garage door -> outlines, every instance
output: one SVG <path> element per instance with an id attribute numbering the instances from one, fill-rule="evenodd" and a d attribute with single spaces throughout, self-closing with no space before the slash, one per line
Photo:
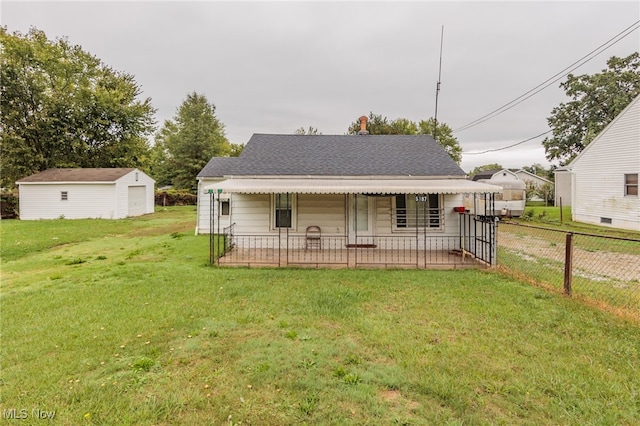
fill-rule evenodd
<path id="1" fill-rule="evenodd" d="M 128 216 L 136 216 L 145 214 L 146 210 L 146 186 L 129 186 L 128 189 Z"/>

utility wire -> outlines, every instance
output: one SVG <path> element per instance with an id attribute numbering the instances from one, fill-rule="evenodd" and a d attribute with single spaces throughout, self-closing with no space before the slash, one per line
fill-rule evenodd
<path id="1" fill-rule="evenodd" d="M 522 144 L 538 138 L 552 132 L 552 130 L 549 130 L 545 132 L 533 137 L 527 139 L 508 146 L 494 149 L 487 150 L 480 152 L 463 152 L 464 154 L 469 155 L 476 155 L 499 151 L 511 148 Z"/>
<path id="2" fill-rule="evenodd" d="M 614 45 L 629 35 L 640 27 L 640 19 L 589 53 L 556 74 L 525 93 L 499 108 L 475 120 L 464 125 L 457 129 L 453 130 L 454 133 L 468 129 L 492 118 L 512 108 L 543 90 L 559 80 L 571 72 L 593 59 L 601 53 Z"/>

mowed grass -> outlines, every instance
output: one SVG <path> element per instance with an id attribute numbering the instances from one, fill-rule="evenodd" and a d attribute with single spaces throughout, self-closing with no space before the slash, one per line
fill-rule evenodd
<path id="1" fill-rule="evenodd" d="M 640 240 L 640 232 L 635 231 L 578 222 L 572 220 L 571 206 L 563 206 L 561 215 L 561 207 L 538 205 L 535 203 L 527 203 L 523 216 L 511 220 L 513 220 L 520 223 L 546 227 L 565 231 L 617 237 Z"/>
<path id="2" fill-rule="evenodd" d="M 2 222 L 2 284 L 0 410 L 28 409 L 30 423 L 42 424 L 31 415 L 34 409 L 56 413 L 53 423 L 66 425 L 89 424 L 249 424 L 272 425 L 295 424 L 456 424 L 636 424 L 640 416 L 640 336 L 638 325 L 489 271 L 473 270 L 447 271 L 363 270 L 227 269 L 208 266 L 209 237 L 193 235 L 194 209 L 179 209 L 112 224 L 84 225 L 86 221 Z M 76 237 L 62 245 L 51 245 L 49 231 L 74 228 Z M 33 238 L 32 250 L 16 250 L 17 243 Z M 38 227 L 45 243 L 21 227 Z"/>

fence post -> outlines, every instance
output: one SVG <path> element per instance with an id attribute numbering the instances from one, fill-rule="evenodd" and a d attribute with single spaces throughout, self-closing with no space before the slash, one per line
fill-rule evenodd
<path id="1" fill-rule="evenodd" d="M 215 263 L 215 259 L 214 238 L 215 240 L 214 231 L 214 201 L 213 190 L 209 188 L 208 193 L 210 198 L 209 209 L 210 209 L 209 214 L 209 241 L 210 261 L 211 266 Z"/>
<path id="2" fill-rule="evenodd" d="M 570 297 L 572 293 L 572 270 L 573 248 L 573 233 L 566 233 L 565 256 L 565 260 L 564 283 L 564 293 Z"/>

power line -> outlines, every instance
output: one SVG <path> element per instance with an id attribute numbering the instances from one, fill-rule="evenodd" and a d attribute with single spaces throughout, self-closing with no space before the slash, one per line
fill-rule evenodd
<path id="1" fill-rule="evenodd" d="M 436 141 L 437 139 L 437 128 L 438 120 L 437 122 L 438 104 L 438 97 L 440 90 L 442 70 L 442 55 L 443 45 L 444 25 L 442 25 L 441 35 L 440 52 L 439 71 L 438 76 L 438 80 L 436 90 L 435 102 L 434 125 L 434 134 L 433 136 Z"/>
<path id="2" fill-rule="evenodd" d="M 527 139 L 508 146 L 494 149 L 487 150 L 480 152 L 463 152 L 463 154 L 470 155 L 476 155 L 499 151 L 511 148 L 522 144 L 538 138 L 552 132 L 552 130 L 549 130 L 545 132 L 533 137 Z"/>
<path id="3" fill-rule="evenodd" d="M 571 72 L 595 58 L 599 54 L 611 47 L 629 35 L 640 27 L 640 19 L 589 53 L 527 92 L 504 105 L 485 115 L 454 130 L 454 133 L 468 129 L 484 122 L 512 108 L 528 99 L 556 82 Z"/>

